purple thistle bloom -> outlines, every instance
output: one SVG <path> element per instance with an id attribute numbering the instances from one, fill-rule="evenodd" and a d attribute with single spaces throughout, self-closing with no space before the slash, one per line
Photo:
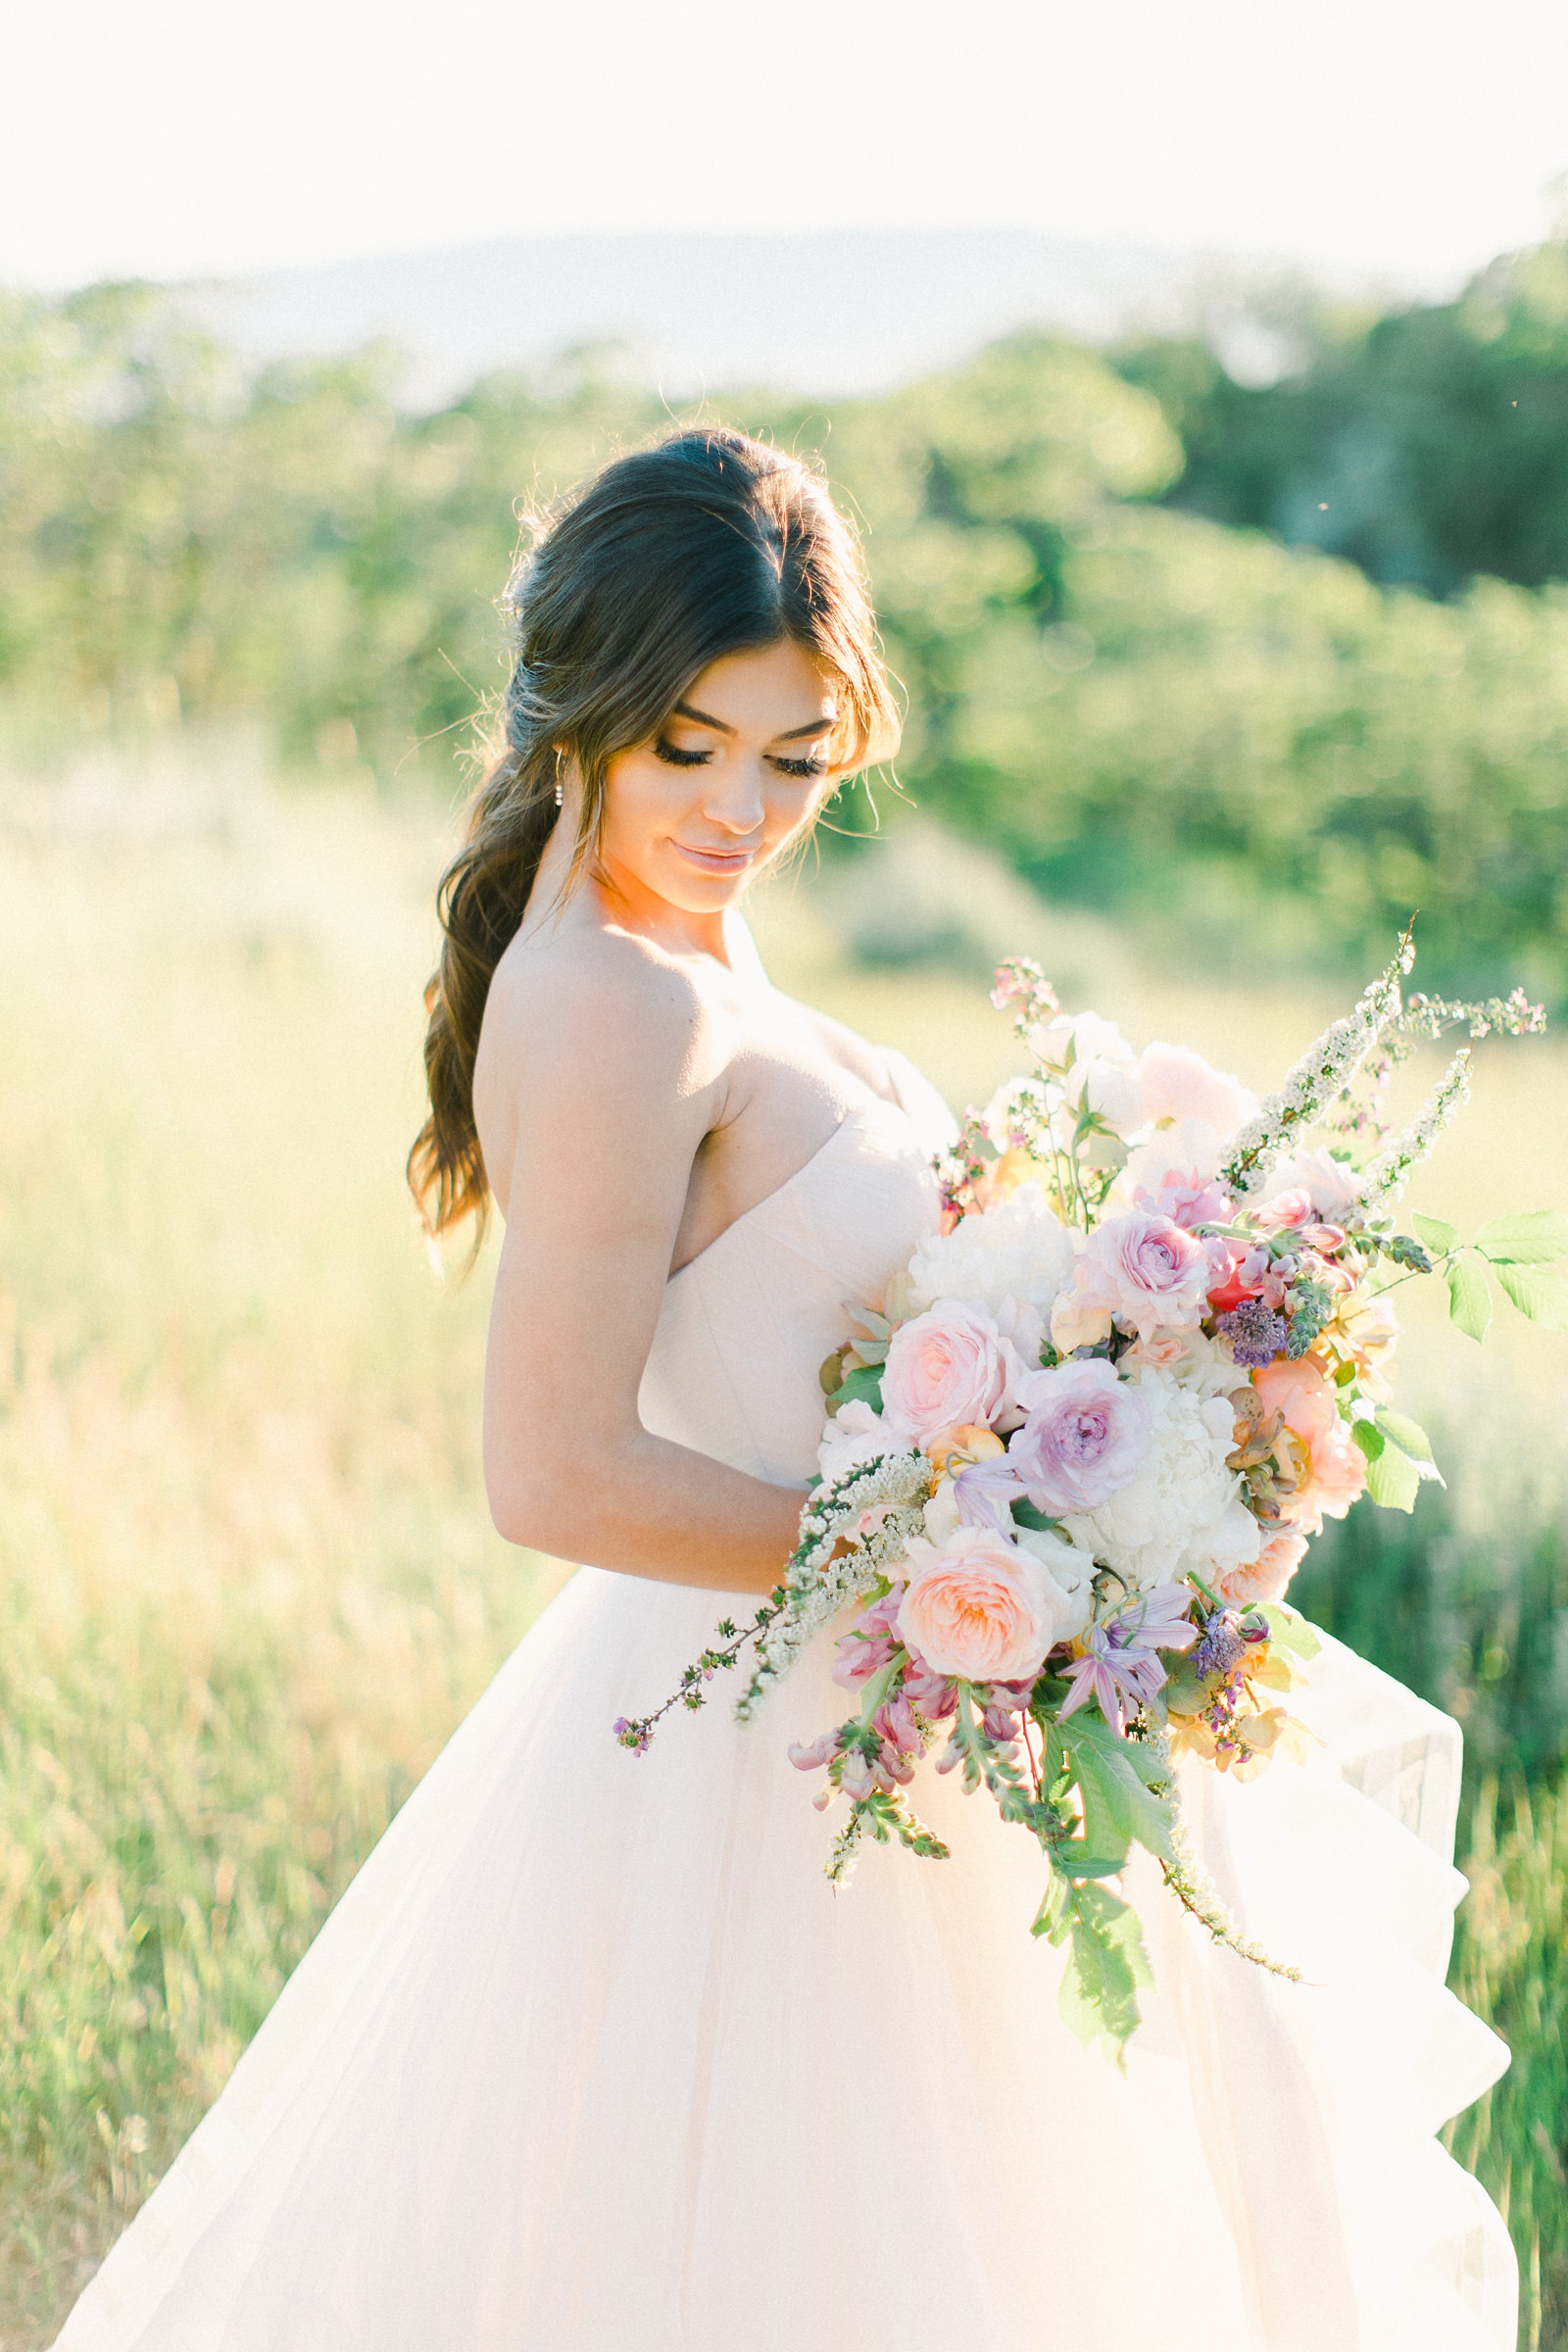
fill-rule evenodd
<path id="1" fill-rule="evenodd" d="M 1229 1673 L 1243 1655 L 1247 1645 L 1238 1630 L 1239 1620 L 1234 1610 L 1220 1610 L 1213 1614 L 1192 1656 L 1193 1669 L 1200 1676 Z"/>
<path id="2" fill-rule="evenodd" d="M 1248 1299 L 1219 1317 L 1215 1326 L 1216 1333 L 1230 1343 L 1234 1361 L 1239 1368 L 1255 1369 L 1269 1364 L 1286 1348 L 1290 1334 L 1286 1319 L 1266 1306 L 1261 1299 Z"/>

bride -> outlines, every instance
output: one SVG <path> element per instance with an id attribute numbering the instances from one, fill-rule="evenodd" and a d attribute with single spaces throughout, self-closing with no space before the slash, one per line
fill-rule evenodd
<path id="1" fill-rule="evenodd" d="M 748 884 L 803 836 L 839 780 L 891 749 L 895 722 L 853 548 L 821 483 L 802 466 L 732 432 L 695 430 L 608 466 L 544 535 L 512 590 L 517 642 L 501 747 L 447 880 L 426 1054 L 432 1110 L 411 1165 L 434 1226 L 503 1212 L 484 1407 L 488 1494 L 503 1534 L 584 1566 L 498 1676 L 346 1893 L 201 2129 L 80 2301 L 58 2342 L 70 2352 L 884 2352 L 952 2340 L 978 2352 L 1469 2352 L 1514 2345 L 1514 2258 L 1496 2210 L 1434 2136 L 1507 2062 L 1500 2044 L 1446 1992 L 1458 1743 L 1449 1720 L 1331 1642 L 1308 1694 L 1322 1751 L 1241 1791 L 1202 1772 L 1188 1800 L 1209 1870 L 1250 1930 L 1303 1964 L 1303 1984 L 1283 1984 L 1211 1944 L 1172 1904 L 1145 1903 L 1157 1985 L 1120 2074 L 1057 2021 L 1057 1954 L 1030 1939 L 1039 1856 L 948 1781 L 925 1808 L 955 1855 L 939 1865 L 875 1848 L 843 1898 L 822 1878 L 823 1830 L 785 1749 L 835 1717 L 825 1660 L 808 1657 L 749 1732 L 718 1702 L 670 1726 L 646 1758 L 615 1744 L 612 1720 L 659 1701 L 735 1597 L 766 1592 L 791 1547 L 823 1421 L 816 1367 L 936 1217 L 930 1159 L 950 1122 L 915 1069 L 772 989 L 738 911 Z"/>

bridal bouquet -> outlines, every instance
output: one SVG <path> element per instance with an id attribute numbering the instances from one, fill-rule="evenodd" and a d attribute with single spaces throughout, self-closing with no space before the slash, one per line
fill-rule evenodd
<path id="1" fill-rule="evenodd" d="M 1284 1596 L 1311 1536 L 1361 1498 L 1407 1511 L 1435 1468 L 1428 1439 L 1392 1405 L 1393 1290 L 1409 1277 L 1442 1273 L 1459 1326 L 1479 1339 L 1491 1314 L 1487 1266 L 1523 1313 L 1568 1327 L 1568 1283 L 1544 1269 L 1568 1254 L 1568 1218 L 1544 1213 L 1493 1220 L 1465 1247 L 1452 1227 L 1419 1216 L 1400 1232 L 1394 1209 L 1406 1180 L 1465 1101 L 1470 1046 L 1459 1051 L 1409 1130 L 1390 1138 L 1381 1113 L 1390 1070 L 1415 1037 L 1539 1030 L 1544 1019 L 1523 997 L 1467 1005 L 1401 994 L 1414 954 L 1407 934 L 1390 966 L 1262 1102 L 1192 1051 L 1157 1043 L 1136 1056 L 1113 1025 L 1091 1012 L 1066 1015 L 1034 963 L 1004 964 L 992 1002 L 1009 1014 L 1032 1066 L 970 1117 L 940 1168 L 943 1221 L 822 1369 L 827 1414 L 815 1484 L 784 1581 L 746 1628 L 727 1621 L 662 1708 L 614 1730 L 638 1753 L 670 1706 L 700 1706 L 712 1675 L 754 1650 L 737 1713 L 747 1720 L 815 1634 L 855 1608 L 832 1668 L 852 1710 L 791 1760 L 824 1776 L 817 1806 L 848 1805 L 826 1867 L 841 1883 L 865 1837 L 946 1857 L 906 1795 L 927 1753 L 1039 1840 L 1048 1874 L 1033 1931 L 1067 1948 L 1062 2012 L 1084 2038 L 1123 2046 L 1151 1973 L 1135 1911 L 1112 1886 L 1136 1843 L 1154 1856 L 1173 1894 L 1215 1936 L 1261 1965 L 1294 1974 L 1239 1932 L 1198 1864 L 1182 1825 L 1176 1760 L 1186 1756 L 1243 1782 L 1312 1744 L 1289 1704 L 1319 1642 Z"/>

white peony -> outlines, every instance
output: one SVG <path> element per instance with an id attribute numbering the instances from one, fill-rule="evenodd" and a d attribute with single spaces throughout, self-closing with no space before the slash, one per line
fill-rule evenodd
<path id="1" fill-rule="evenodd" d="M 1069 1515 L 1062 1521 L 1073 1542 L 1140 1589 L 1173 1581 L 1190 1568 L 1210 1582 L 1216 1575 L 1256 1560 L 1261 1539 L 1258 1523 L 1241 1499 L 1241 1480 L 1226 1464 L 1235 1443 L 1233 1406 L 1223 1397 L 1205 1396 L 1184 1386 L 1171 1371 L 1143 1365 L 1135 1376 L 1151 1414 L 1152 1442 L 1135 1477 L 1094 1511 Z"/>
<path id="2" fill-rule="evenodd" d="M 961 1525 L 955 1483 L 951 1478 L 944 1478 L 933 1494 L 923 1504 L 922 1513 L 928 1537 L 935 1544 L 940 1544 Z"/>
<path id="3" fill-rule="evenodd" d="M 1062 1625 L 1056 1639 L 1063 1641 L 1074 1638 L 1088 1626 L 1095 1602 L 1092 1582 L 1096 1565 L 1093 1554 L 1054 1530 L 1013 1529 L 1012 1542 L 1039 1561 L 1048 1571 L 1071 1603 L 1068 1619 Z"/>
<path id="4" fill-rule="evenodd" d="M 1058 1293 L 1071 1280 L 1074 1258 L 1073 1237 L 1053 1214 L 1038 1184 L 1026 1181 L 1001 1203 L 962 1218 L 950 1235 L 926 1237 L 915 1253 L 908 1268 L 912 1306 L 923 1312 L 942 1298 L 954 1298 L 991 1314 L 1024 1354 L 1028 1333 L 1013 1326 L 1007 1306 L 1032 1308 L 1046 1324 Z"/>
<path id="5" fill-rule="evenodd" d="M 900 1449 L 899 1444 L 881 1417 L 862 1398 L 847 1402 L 828 1418 L 818 1449 L 818 1469 L 824 1481 L 832 1482 L 859 1464 Z"/>

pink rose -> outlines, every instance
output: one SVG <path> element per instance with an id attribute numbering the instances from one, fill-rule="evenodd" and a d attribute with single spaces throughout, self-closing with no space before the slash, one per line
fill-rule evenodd
<path id="1" fill-rule="evenodd" d="M 918 1445 L 939 1433 L 963 1425 L 988 1425 L 1006 1409 L 1011 1399 L 1011 1384 L 1023 1367 L 992 1319 L 953 1299 L 940 1299 L 932 1308 L 899 1327 L 890 1342 L 882 1382 L 883 1412 L 890 1429 L 901 1442 Z"/>
<path id="2" fill-rule="evenodd" d="M 1298 1230 L 1318 1223 L 1317 1212 L 1310 1195 L 1304 1188 L 1293 1188 L 1276 1193 L 1254 1212 L 1254 1221 L 1260 1229 L 1267 1231 Z"/>
<path id="3" fill-rule="evenodd" d="M 1296 1446 L 1289 1448 L 1298 1480 L 1294 1492 L 1281 1499 L 1281 1516 L 1308 1535 L 1319 1533 L 1324 1515 L 1342 1519 L 1366 1488 L 1366 1458 L 1338 1411 L 1337 1392 L 1316 1364 L 1304 1357 L 1298 1360 L 1280 1359 L 1252 1373 L 1252 1385 L 1266 1413 L 1279 1415 Z"/>
<path id="4" fill-rule="evenodd" d="M 1199 1120 L 1215 1129 L 1221 1138 L 1232 1135 L 1254 1111 L 1257 1100 L 1235 1077 L 1214 1069 L 1202 1056 L 1187 1049 L 1156 1041 L 1146 1049 L 1138 1064 L 1143 1115 L 1152 1122 Z"/>
<path id="5" fill-rule="evenodd" d="M 1300 1151 L 1275 1167 L 1270 1177 L 1268 1193 L 1270 1200 L 1285 1192 L 1305 1191 L 1319 1218 L 1337 1224 L 1362 1204 L 1363 1180 L 1348 1163 L 1334 1158 L 1327 1150 L 1320 1148 L 1310 1151 Z"/>
<path id="6" fill-rule="evenodd" d="M 1018 1384 L 1017 1402 L 1027 1415 L 1023 1427 L 1008 1441 L 1007 1457 L 1035 1507 L 1054 1518 L 1069 1511 L 1093 1511 L 1131 1481 L 1151 1443 L 1151 1415 L 1142 1395 L 1103 1360 L 1092 1360 L 1029 1374 Z"/>
<path id="7" fill-rule="evenodd" d="M 1216 1591 L 1233 1606 L 1243 1610 L 1259 1602 L 1281 1599 L 1307 1548 L 1306 1538 L 1292 1530 L 1281 1530 L 1266 1539 L 1255 1561 L 1222 1571 L 1215 1579 Z"/>
<path id="8" fill-rule="evenodd" d="M 1000 1535 L 983 1528 L 960 1526 L 939 1544 L 914 1537 L 907 1544 L 907 1581 L 899 1610 L 898 1633 L 908 1649 L 934 1674 L 981 1683 L 1027 1681 L 1036 1677 L 1050 1649 L 1074 1620 L 1074 1603 L 1042 1563 Z"/>
<path id="9" fill-rule="evenodd" d="M 1076 1263 L 1073 1290 L 1059 1297 L 1053 1314 L 1052 1337 L 1061 1353 L 1106 1337 L 1112 1320 L 1146 1340 L 1157 1329 L 1190 1327 L 1201 1320 L 1212 1271 L 1209 1249 L 1169 1218 L 1136 1210 L 1107 1219 L 1090 1235 Z"/>

